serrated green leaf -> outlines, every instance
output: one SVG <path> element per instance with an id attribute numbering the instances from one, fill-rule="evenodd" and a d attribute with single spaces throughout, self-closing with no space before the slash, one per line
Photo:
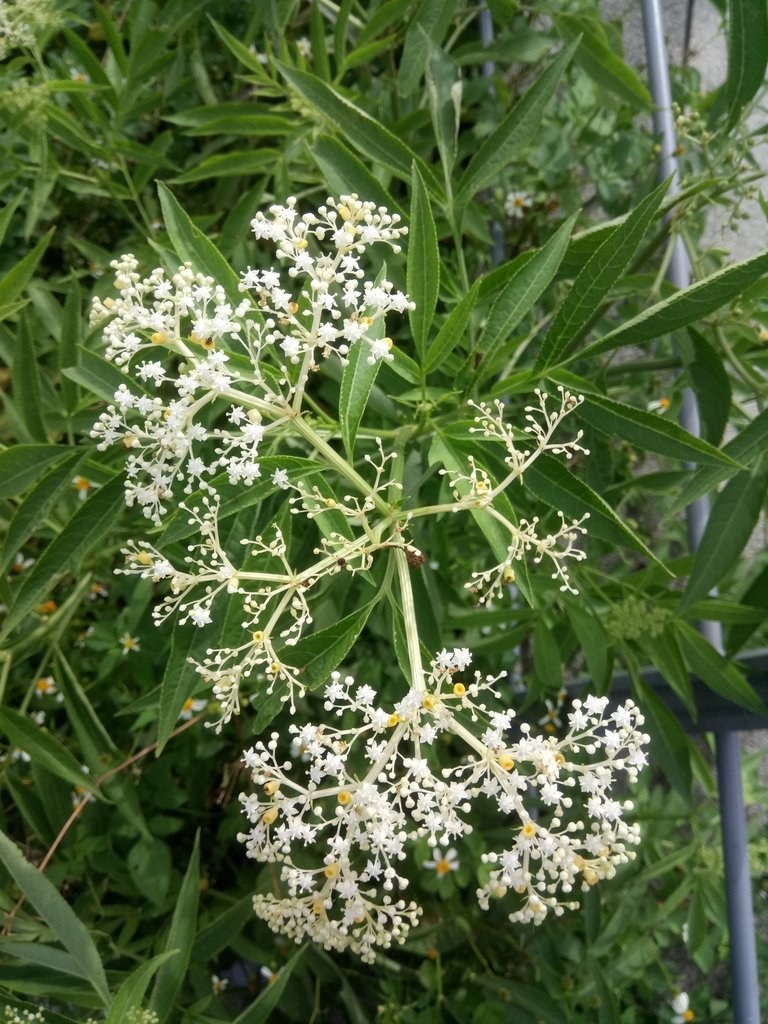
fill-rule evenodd
<path id="1" fill-rule="evenodd" d="M 768 565 L 766 565 L 751 582 L 740 598 L 741 604 L 758 607 L 762 612 L 762 617 L 749 623 L 735 623 L 727 635 L 726 646 L 727 652 L 731 657 L 747 642 L 759 624 L 768 619 Z"/>
<path id="2" fill-rule="evenodd" d="M 287 81 L 322 118 L 333 129 L 343 129 L 345 140 L 373 161 L 380 163 L 403 180 L 410 181 L 412 166 L 415 161 L 423 177 L 437 196 L 442 195 L 442 189 L 433 172 L 416 153 L 387 128 L 333 88 L 307 72 L 276 62 L 280 72 Z"/>
<path id="3" fill-rule="evenodd" d="M 649 686 L 643 683 L 635 671 L 631 670 L 638 703 L 647 717 L 651 736 L 651 750 L 655 761 L 672 787 L 678 791 L 686 799 L 690 798 L 692 776 L 687 737 L 675 717 Z"/>
<path id="4" fill-rule="evenodd" d="M 178 718 L 185 702 L 191 695 L 200 678 L 189 658 L 202 654 L 204 649 L 210 645 L 210 638 L 206 636 L 205 630 L 189 623 L 175 628 L 172 636 L 171 647 L 160 687 L 160 703 L 158 715 L 156 757 L 161 755 L 170 735 L 178 724 Z"/>
<path id="5" fill-rule="evenodd" d="M 532 141 L 563 74 L 574 54 L 577 43 L 566 48 L 541 75 L 497 128 L 483 142 L 473 157 L 460 181 L 455 197 L 456 206 L 465 204 L 482 189 L 497 180 L 500 173 L 514 159 L 518 159 L 522 150 Z"/>
<path id="6" fill-rule="evenodd" d="M 280 653 L 281 660 L 299 667 L 302 685 L 311 690 L 323 685 L 329 678 L 332 671 L 337 668 L 354 645 L 370 615 L 375 604 L 370 603 L 331 625 L 302 638 L 295 646 L 284 648 Z"/>
<path id="7" fill-rule="evenodd" d="M 573 341 L 579 337 L 613 286 L 626 270 L 639 248 L 658 211 L 669 185 L 667 180 L 659 186 L 636 207 L 611 233 L 593 254 L 576 278 L 545 337 L 535 367 L 539 371 L 557 362 L 561 355 Z"/>
<path id="8" fill-rule="evenodd" d="M 731 128 L 736 122 L 744 106 L 751 101 L 765 82 L 766 64 L 768 60 L 768 6 L 764 0 L 728 0 L 727 6 L 728 14 L 728 70 L 725 85 L 725 91 L 728 108 L 728 124 Z"/>
<path id="9" fill-rule="evenodd" d="M 675 423 L 660 416 L 604 397 L 592 394 L 586 396 L 576 415 L 584 421 L 601 432 L 610 436 L 615 435 L 648 451 L 680 460 L 705 464 L 732 464 L 728 455 L 687 431 Z"/>
<path id="10" fill-rule="evenodd" d="M 113 403 L 116 390 L 129 382 L 129 391 L 147 394 L 146 387 L 135 377 L 128 377 L 112 363 L 97 354 L 81 346 L 77 346 L 77 364 L 63 367 L 62 372 L 64 376 L 105 401 Z"/>
<path id="11" fill-rule="evenodd" d="M 159 954 L 153 957 L 148 961 L 137 966 L 125 980 L 117 991 L 104 1024 L 124 1024 L 128 1012 L 135 1007 L 142 1005 L 146 991 L 152 979 L 159 969 L 165 962 L 178 955 L 178 950 L 171 949 Z"/>
<path id="12" fill-rule="evenodd" d="M 118 474 L 98 489 L 84 501 L 59 534 L 49 545 L 37 561 L 26 573 L 4 624 L 3 636 L 14 629 L 50 590 L 58 576 L 76 566 L 83 557 L 103 540 L 116 523 L 124 506 L 123 483 L 122 475 Z"/>
<path id="13" fill-rule="evenodd" d="M 8 737 L 12 744 L 29 754 L 34 762 L 74 786 L 80 786 L 97 795 L 99 791 L 94 781 L 85 774 L 76 758 L 51 735 L 46 728 L 38 726 L 27 716 L 11 708 L 0 708 L 0 730 Z"/>
<path id="14" fill-rule="evenodd" d="M 609 543 L 627 547 L 641 553 L 669 572 L 663 564 L 635 533 L 623 522 L 606 501 L 585 482 L 576 476 L 560 460 L 542 453 L 526 471 L 525 481 L 531 492 L 557 510 L 562 510 L 567 517 L 580 518 L 585 512 L 589 512 L 588 532 Z"/>
<path id="15" fill-rule="evenodd" d="M 722 447 L 721 452 L 733 461 L 734 465 L 702 466 L 693 475 L 671 507 L 670 515 L 681 510 L 702 496 L 712 492 L 720 481 L 736 472 L 740 464 L 749 467 L 766 452 L 768 444 L 768 408 L 760 413 L 735 437 Z"/>
<path id="16" fill-rule="evenodd" d="M 26 287 L 33 275 L 55 232 L 55 228 L 51 228 L 35 247 L 14 266 L 0 281 L 0 307 L 16 301 Z"/>
<path id="17" fill-rule="evenodd" d="M 17 508 L 7 528 L 4 545 L 0 559 L 0 573 L 4 572 L 16 554 L 29 537 L 33 535 L 48 516 L 62 490 L 70 485 L 74 474 L 85 455 L 85 449 L 80 449 L 73 452 L 38 481 L 36 485 Z"/>
<path id="18" fill-rule="evenodd" d="M 17 847 L 4 833 L 0 832 L 0 859 L 28 900 L 43 918 L 66 950 L 80 966 L 84 975 L 96 992 L 104 1005 L 110 1002 L 109 991 L 103 966 L 89 932 L 47 877 L 25 859 Z"/>
<path id="19" fill-rule="evenodd" d="M 361 339 L 352 345 L 342 375 L 339 399 L 339 420 L 344 446 L 350 462 L 354 460 L 354 449 L 357 432 L 375 380 L 381 365 L 381 360 L 376 359 L 373 363 L 369 363 L 370 348 L 366 341 Z M 373 339 L 383 337 L 384 324 L 383 318 L 379 318 L 368 331 L 366 337 Z"/>
<path id="20" fill-rule="evenodd" d="M 437 302 L 440 278 L 440 264 L 436 230 L 427 192 L 422 177 L 414 163 L 412 171 L 410 219 L 407 270 L 407 294 L 416 308 L 409 311 L 409 321 L 418 356 L 423 357 Z"/>
<path id="21" fill-rule="evenodd" d="M 652 106 L 651 95 L 635 70 L 627 65 L 613 50 L 599 21 L 595 18 L 556 12 L 552 16 L 558 31 L 567 42 L 580 37 L 581 41 L 574 58 L 594 81 L 630 104 L 648 109 Z"/>
<path id="22" fill-rule="evenodd" d="M 697 331 L 689 327 L 688 331 L 689 339 L 679 339 L 678 343 L 691 379 L 691 383 L 696 396 L 702 428 L 702 435 L 705 440 L 714 445 L 720 445 L 731 410 L 732 392 L 730 378 L 722 359 L 716 349 Z"/>
<path id="23" fill-rule="evenodd" d="M 688 287 L 680 290 L 626 321 L 601 339 L 567 360 L 588 358 L 629 345 L 638 345 L 645 341 L 658 338 L 692 324 L 725 305 L 768 271 L 768 251 L 743 262 L 722 269 Z"/>
<path id="24" fill-rule="evenodd" d="M 444 322 L 430 346 L 423 361 L 424 372 L 427 374 L 439 368 L 442 364 L 459 346 L 468 326 L 479 295 L 479 281 L 475 281 L 471 288 L 456 305 Z"/>
<path id="25" fill-rule="evenodd" d="M 422 0 L 417 10 L 415 18 L 410 23 L 406 32 L 397 77 L 397 87 L 401 96 L 409 96 L 417 86 L 426 69 L 430 53 L 430 42 L 439 45 L 449 29 L 456 5 L 456 0 Z"/>
<path id="26" fill-rule="evenodd" d="M 188 971 L 192 947 L 196 931 L 199 899 L 199 862 L 200 834 L 198 830 L 190 859 L 180 887 L 165 946 L 164 952 L 169 953 L 174 949 L 178 954 L 161 964 L 153 987 L 149 1008 L 157 1014 L 160 1024 L 168 1020 L 173 1009 L 175 999 Z"/>
<path id="27" fill-rule="evenodd" d="M 687 623 L 677 620 L 674 626 L 682 652 L 691 670 L 697 678 L 709 688 L 725 699 L 759 715 L 768 717 L 768 712 L 738 667 L 719 654 L 704 638 L 698 631 Z"/>
<path id="28" fill-rule="evenodd" d="M 330 189 L 337 195 L 354 193 L 387 208 L 391 212 L 403 213 L 397 202 L 356 156 L 340 141 L 328 135 L 320 135 L 308 144 L 309 152 L 326 178 Z"/>
<path id="29" fill-rule="evenodd" d="M 177 256 L 183 261 L 189 261 L 195 269 L 213 277 L 225 290 L 229 298 L 237 304 L 242 297 L 239 288 L 239 278 L 210 239 L 196 226 L 168 188 L 162 182 L 158 182 L 158 192 L 164 223 Z"/>
<path id="30" fill-rule="evenodd" d="M 475 370 L 469 373 L 470 384 L 476 379 L 483 378 L 494 372 L 494 359 L 503 350 L 512 333 L 543 293 L 554 277 L 565 253 L 576 214 L 567 220 L 538 252 L 521 266 L 504 287 L 493 304 L 471 360 L 478 356 L 483 357 Z"/>
<path id="31" fill-rule="evenodd" d="M 40 372 L 35 342 L 27 315 L 22 315 L 14 347 L 13 372 L 13 397 L 30 441 L 44 443 L 47 439 L 47 431 L 43 411 L 41 392 Z"/>
<path id="32" fill-rule="evenodd" d="M 697 601 L 706 596 L 735 565 L 752 535 L 762 511 L 764 498 L 768 489 L 768 459 L 764 458 L 754 467 L 736 474 L 717 495 L 712 506 L 704 532 L 697 550 L 688 583 L 677 610 L 678 614 L 685 612 Z"/>
<path id="33" fill-rule="evenodd" d="M 271 982 L 249 1007 L 240 1014 L 233 1020 L 232 1024 L 263 1024 L 267 1021 L 282 998 L 291 975 L 307 948 L 304 944 L 286 962 Z"/>
<path id="34" fill-rule="evenodd" d="M 174 184 L 184 184 L 216 178 L 239 176 L 252 176 L 268 168 L 270 175 L 279 157 L 278 150 L 261 146 L 258 150 L 232 151 L 213 155 L 202 160 L 194 160 L 192 168 L 169 180 Z"/>

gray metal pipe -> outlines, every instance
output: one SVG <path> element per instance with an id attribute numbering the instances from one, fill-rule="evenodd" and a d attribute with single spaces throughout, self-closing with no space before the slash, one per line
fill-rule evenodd
<path id="1" fill-rule="evenodd" d="M 760 1024 L 759 988 L 751 885 L 747 847 L 746 816 L 743 796 L 739 734 L 735 732 L 716 733 L 717 771 L 729 932 L 734 1024 Z M 660 0 L 641 0 L 649 78 L 654 104 L 654 127 L 661 140 L 659 171 L 662 180 L 672 176 L 671 194 L 679 190 L 679 168 L 676 155 L 677 143 Z M 709 496 L 704 496 L 686 509 L 689 548 L 693 551 L 697 550 L 707 524 L 710 508 Z M 678 289 L 691 283 L 691 267 L 682 239 L 677 236 L 666 277 Z M 683 427 L 696 436 L 701 434 L 699 412 L 695 394 L 688 388 L 684 393 L 680 420 Z M 723 652 L 722 628 L 718 622 L 701 622 L 699 626 L 700 632 L 717 651 Z"/>

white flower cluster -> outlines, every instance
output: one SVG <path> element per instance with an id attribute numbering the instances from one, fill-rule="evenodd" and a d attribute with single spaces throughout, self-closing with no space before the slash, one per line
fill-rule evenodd
<path id="1" fill-rule="evenodd" d="M 212 477 L 223 472 L 230 484 L 251 484 L 260 476 L 259 447 L 266 432 L 298 413 L 306 382 L 318 359 L 335 354 L 344 361 L 354 343 L 365 344 L 369 363 L 392 359 L 391 340 L 382 336 L 383 317 L 390 311 L 405 313 L 413 304 L 387 280 L 367 281 L 359 259 L 369 246 L 380 241 L 399 251 L 398 240 L 408 229 L 398 225 L 399 217 L 350 195 L 299 217 L 295 198 L 256 216 L 252 223 L 256 238 L 273 244 L 277 258 L 288 264 L 287 269 L 247 270 L 239 289 L 250 294 L 233 307 L 222 285 L 184 265 L 169 277 L 161 267 L 142 280 L 135 257 L 129 254 L 111 263 L 120 297 L 93 300 L 91 325 L 103 325 L 108 357 L 127 374 L 132 368 L 139 386 L 121 385 L 92 432 L 102 450 L 120 440 L 128 451 L 126 502 L 140 505 L 147 517 L 159 526 L 180 481 L 185 493 L 212 488 Z M 249 358 L 244 366 L 235 370 L 232 354 L 244 349 Z M 292 380 L 285 363 L 302 362 L 298 380 Z"/>
<path id="2" fill-rule="evenodd" d="M 255 911 L 273 928 L 299 942 L 308 937 L 331 949 L 349 948 L 369 962 L 377 950 L 404 939 L 422 911 L 404 896 L 409 884 L 406 862 L 408 845 L 421 837 L 437 849 L 470 832 L 474 801 L 489 802 L 511 826 L 507 848 L 483 856 L 490 869 L 486 883 L 476 891 L 480 906 L 487 910 L 490 900 L 514 894 L 517 904 L 509 920 L 540 923 L 550 911 L 560 915 L 571 904 L 560 899 L 578 887 L 585 891 L 630 859 L 640 831 L 622 819 L 632 804 L 609 795 L 622 773 L 631 783 L 645 762 L 643 720 L 630 700 L 610 714 L 606 697 L 574 701 L 566 736 L 536 735 L 523 723 L 513 735 L 515 711 L 487 706 L 488 696 L 500 700 L 493 678 L 476 673 L 465 683 L 459 680 L 472 659 L 468 650 L 440 651 L 420 688 L 413 688 L 391 708 L 381 707 L 375 689 L 336 672 L 326 689 L 325 709 L 346 722 L 352 713 L 363 721 L 359 726 L 303 725 L 290 727 L 301 763 L 281 759 L 279 733 L 244 753 L 257 792 L 240 797 L 252 829 L 240 836 L 250 857 L 280 864 L 286 896 L 259 895 L 254 898 Z M 437 738 L 448 734 L 457 748 L 454 767 L 439 767 L 431 752 Z M 551 815 L 547 823 L 535 817 L 537 804 Z"/>

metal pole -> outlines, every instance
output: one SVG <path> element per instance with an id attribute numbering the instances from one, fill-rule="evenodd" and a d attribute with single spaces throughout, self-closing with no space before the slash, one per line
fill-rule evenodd
<path id="1" fill-rule="evenodd" d="M 760 1024 L 759 988 L 751 887 L 747 847 L 746 818 L 742 786 L 739 734 L 735 732 L 716 733 L 717 770 L 730 946 L 734 1024 Z M 660 179 L 672 176 L 671 194 L 679 190 L 679 168 L 676 156 L 677 144 L 660 0 L 641 0 L 649 78 L 655 107 L 653 118 L 655 130 L 661 138 Z M 686 511 L 689 546 L 695 553 L 706 527 L 710 506 L 708 495 L 689 505 Z M 677 289 L 689 286 L 691 279 L 691 267 L 682 239 L 677 236 L 666 277 Z M 690 433 L 700 436 L 700 418 L 695 394 L 688 388 L 684 393 L 680 422 Z M 721 624 L 717 622 L 701 622 L 698 629 L 715 649 L 722 653 L 723 649 Z"/>

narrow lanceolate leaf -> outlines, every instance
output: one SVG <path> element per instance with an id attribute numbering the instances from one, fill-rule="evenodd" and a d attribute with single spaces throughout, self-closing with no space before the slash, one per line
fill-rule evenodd
<path id="1" fill-rule="evenodd" d="M 344 659 L 358 638 L 373 608 L 373 604 L 369 604 L 329 626 L 306 636 L 292 647 L 282 649 L 281 656 L 285 662 L 295 665 L 300 671 L 301 682 L 308 689 L 314 689 L 324 684 L 328 679 L 331 673 Z"/>
<path id="2" fill-rule="evenodd" d="M 4 634 L 17 626 L 25 617 L 47 594 L 59 575 L 77 566 L 80 560 L 103 540 L 116 523 L 124 506 L 123 481 L 120 473 L 95 491 L 81 506 L 26 574 L 5 622 Z"/>
<path id="3" fill-rule="evenodd" d="M 0 281 L 0 306 L 12 303 L 19 297 L 32 277 L 42 256 L 47 248 L 56 228 L 52 228 L 29 253 L 16 264 Z"/>
<path id="4" fill-rule="evenodd" d="M 81 316 L 82 302 L 80 284 L 74 277 L 68 284 L 68 289 L 62 318 L 59 345 L 57 351 L 57 363 L 60 374 L 59 387 L 64 405 L 69 412 L 73 411 L 78 402 L 78 389 L 75 383 L 65 376 L 62 371 L 66 367 L 74 366 L 79 362 L 78 349 L 82 334 L 82 320 Z"/>
<path id="5" fill-rule="evenodd" d="M 239 278 L 210 239 L 195 225 L 168 188 L 162 183 L 158 183 L 158 192 L 164 223 L 176 253 L 182 261 L 189 261 L 195 270 L 211 275 L 224 287 L 230 299 L 239 302 L 242 297 L 238 290 Z"/>
<path id="6" fill-rule="evenodd" d="M 554 457 L 544 454 L 539 456 L 525 474 L 525 482 L 530 491 L 553 508 L 562 511 L 568 517 L 579 518 L 585 513 L 589 513 L 588 533 L 609 543 L 638 551 L 668 571 L 654 554 L 632 530 L 623 522 L 606 501 L 585 482 L 574 475 L 567 466 Z"/>
<path id="7" fill-rule="evenodd" d="M 172 957 L 161 965 L 153 989 L 149 1006 L 157 1015 L 160 1024 L 168 1020 L 173 1009 L 174 1001 L 188 971 L 192 946 L 196 934 L 199 898 L 199 856 L 200 834 L 198 830 L 188 866 L 181 884 L 166 943 L 164 952 L 178 951 L 178 955 Z"/>
<path id="8" fill-rule="evenodd" d="M 446 178 L 451 176 L 456 158 L 459 126 L 461 113 L 462 83 L 456 64 L 445 52 L 432 44 L 426 71 L 427 92 L 433 126 Z"/>
<path id="9" fill-rule="evenodd" d="M 764 457 L 752 470 L 737 473 L 717 496 L 712 507 L 708 522 L 695 557 L 689 580 L 678 609 L 679 614 L 686 611 L 693 603 L 707 595 L 734 566 L 751 536 L 762 511 L 764 498 L 768 489 L 768 459 Z"/>
<path id="10" fill-rule="evenodd" d="M 652 413 L 596 395 L 587 395 L 577 414 L 582 419 L 603 433 L 618 436 L 624 440 L 655 453 L 684 461 L 734 465 L 728 455 L 658 414 Z"/>
<path id="11" fill-rule="evenodd" d="M 417 86 L 426 69 L 431 45 L 441 43 L 450 26 L 457 0 L 422 0 L 417 10 L 416 16 L 410 24 L 406 32 L 397 78 L 398 90 L 401 96 L 409 96 Z"/>
<path id="12" fill-rule="evenodd" d="M 651 750 L 654 761 L 660 768 L 669 783 L 685 797 L 690 797 L 692 778 L 688 740 L 675 716 L 658 697 L 651 688 L 642 682 L 636 671 L 631 671 L 637 699 L 649 721 L 651 737 Z"/>
<path id="13" fill-rule="evenodd" d="M 24 426 L 28 435 L 28 440 L 42 442 L 47 441 L 47 431 L 43 412 L 40 377 L 40 370 L 33 333 L 27 315 L 23 314 L 14 345 L 13 370 L 13 396 Z"/>
<path id="14" fill-rule="evenodd" d="M 76 962 L 104 1005 L 109 1003 L 109 991 L 103 966 L 89 932 L 47 877 L 25 859 L 17 847 L 4 833 L 0 832 L 0 859 L 29 902 L 46 922 L 65 949 Z"/>
<path id="15" fill-rule="evenodd" d="M 535 256 L 522 265 L 501 291 L 491 309 L 484 329 L 478 341 L 475 357 L 479 365 L 470 377 L 470 382 L 494 372 L 494 359 L 505 347 L 512 333 L 540 297 L 555 276 L 568 244 L 571 229 L 575 219 L 575 215 L 566 221 Z"/>
<path id="16" fill-rule="evenodd" d="M 680 348 L 697 398 L 702 427 L 702 435 L 710 444 L 717 445 L 721 442 L 729 417 L 732 399 L 732 390 L 729 374 L 720 355 L 713 345 L 701 334 L 689 326 L 688 331 L 689 339 L 679 339 Z"/>
<path id="17" fill-rule="evenodd" d="M 213 155 L 203 160 L 194 159 L 191 168 L 170 180 L 174 184 L 185 184 L 208 179 L 239 176 L 251 177 L 268 169 L 270 174 L 275 165 L 279 155 L 276 149 L 261 146 L 258 150 L 232 151 L 226 153 Z"/>
<path id="18" fill-rule="evenodd" d="M 733 474 L 739 466 L 751 467 L 756 460 L 760 459 L 768 448 L 768 408 L 756 416 L 735 438 L 724 445 L 721 452 L 734 462 L 730 465 L 716 465 L 703 466 L 697 470 L 669 511 L 672 513 L 679 511 L 702 496 L 711 492 L 721 480 Z"/>
<path id="19" fill-rule="evenodd" d="M 415 305 L 415 309 L 409 312 L 409 319 L 415 345 L 419 356 L 423 357 L 437 302 L 440 276 L 438 244 L 434 220 L 423 179 L 414 163 L 412 170 L 412 186 L 408 248 L 407 275 L 407 290 L 409 298 Z"/>
<path id="20" fill-rule="evenodd" d="M 17 445 L 0 453 L 0 499 L 15 498 L 47 472 L 50 467 L 70 454 L 70 449 L 64 446 L 52 445 Z"/>
<path id="21" fill-rule="evenodd" d="M 736 297 L 746 288 L 768 272 L 768 251 L 744 262 L 724 268 L 689 287 L 679 291 L 627 321 L 579 353 L 579 358 L 587 358 L 604 352 L 658 338 L 695 322 L 718 309 Z"/>
<path id="22" fill-rule="evenodd" d="M 459 184 L 455 198 L 457 207 L 465 203 L 491 182 L 495 182 L 501 170 L 509 164 L 534 137 L 542 121 L 545 111 L 578 44 L 574 42 L 564 50 L 543 73 L 496 129 L 482 144 L 470 162 Z"/>
<path id="23" fill-rule="evenodd" d="M 165 962 L 178 955 L 178 950 L 170 950 L 161 953 L 135 968 L 117 991 L 104 1024 L 124 1024 L 131 1009 L 141 1005 L 150 982 L 159 969 Z"/>
<path id="24" fill-rule="evenodd" d="M 9 564 L 25 542 L 43 523 L 51 511 L 57 498 L 64 488 L 69 486 L 77 469 L 85 454 L 85 449 L 80 449 L 70 453 L 69 457 L 57 465 L 40 480 L 16 510 L 7 529 L 4 546 L 0 558 L 0 573 L 6 571 Z"/>
<path id="25" fill-rule="evenodd" d="M 597 19 L 567 14 L 554 14 L 555 27 L 566 41 L 582 39 L 574 58 L 595 82 L 631 104 L 649 109 L 652 104 L 650 93 L 635 70 L 626 64 L 611 48 L 604 29 Z"/>
<path id="26" fill-rule="evenodd" d="M 727 653 L 732 656 L 746 643 L 758 627 L 768 619 L 768 563 L 750 584 L 745 592 L 741 595 L 740 600 L 743 605 L 755 606 L 762 611 L 761 617 L 751 622 L 741 623 L 735 623 L 728 632 L 726 644 Z"/>
<path id="27" fill-rule="evenodd" d="M 456 305 L 444 322 L 430 346 L 423 361 L 423 367 L 425 375 L 437 369 L 450 355 L 460 347 L 465 335 L 478 298 L 479 290 L 479 280 L 476 280 L 468 292 Z"/>
<path id="28" fill-rule="evenodd" d="M 202 656 L 205 648 L 210 646 L 210 639 L 205 637 L 205 631 L 187 622 L 184 626 L 177 626 L 173 633 L 171 648 L 161 683 L 156 756 L 160 756 L 177 722 L 184 703 L 192 694 L 199 677 L 194 666 L 188 660 L 195 655 Z"/>
<path id="29" fill-rule="evenodd" d="M 691 670 L 698 679 L 720 696 L 759 715 L 767 716 L 768 712 L 739 668 L 716 651 L 695 628 L 687 623 L 677 620 L 674 624 L 681 650 Z"/>
<path id="30" fill-rule="evenodd" d="M 94 793 L 98 792 L 96 785 L 83 771 L 77 759 L 49 733 L 47 729 L 36 725 L 29 717 L 11 708 L 0 708 L 0 732 L 6 736 L 12 744 L 29 754 L 34 762 L 74 786 L 80 786 Z"/>
<path id="31" fill-rule="evenodd" d="M 735 123 L 742 109 L 753 98 L 764 83 L 768 56 L 768 6 L 764 0 L 728 0 L 728 71 L 725 86 L 730 126 Z"/>
<path id="32" fill-rule="evenodd" d="M 62 371 L 65 377 L 81 386 L 104 401 L 113 402 L 115 393 L 129 379 L 114 364 L 82 346 L 77 346 L 76 359 L 73 365 L 65 365 Z M 139 392 L 148 393 L 142 382 L 134 376 L 130 378 L 130 390 L 134 393 Z"/>
<path id="33" fill-rule="evenodd" d="M 288 82 L 323 119 L 330 127 L 341 131 L 345 139 L 371 161 L 380 163 L 403 180 L 410 181 L 412 165 L 416 162 L 422 175 L 434 194 L 442 196 L 442 189 L 433 171 L 418 157 L 416 153 L 387 128 L 337 91 L 312 74 L 276 62 L 279 71 Z"/>
<path id="34" fill-rule="evenodd" d="M 232 1024 L 264 1024 L 270 1017 L 273 1011 L 282 998 L 291 975 L 294 969 L 307 947 L 303 945 L 297 950 L 282 967 L 271 982 L 249 1007 L 235 1018 Z"/>
<path id="35" fill-rule="evenodd" d="M 162 119 L 189 129 L 183 134 L 190 135 L 243 135 L 251 138 L 263 136 L 284 135 L 294 133 L 296 126 L 295 120 L 283 115 L 267 112 L 256 103 L 229 102 L 195 107 Z"/>
<path id="36" fill-rule="evenodd" d="M 611 289 L 626 270 L 638 250 L 647 231 L 656 216 L 669 184 L 668 180 L 658 187 L 637 206 L 612 232 L 591 257 L 573 283 L 545 338 L 536 365 L 536 370 L 542 370 L 555 363 L 570 344 L 580 336 Z"/>
<path id="37" fill-rule="evenodd" d="M 351 462 L 354 456 L 354 447 L 358 429 L 382 360 L 377 359 L 370 364 L 370 348 L 366 341 L 360 340 L 352 344 L 343 373 L 340 389 L 339 406 L 339 419 L 343 442 L 348 456 Z M 384 326 L 383 318 L 379 318 L 367 334 L 372 338 L 382 338 Z"/>
<path id="38" fill-rule="evenodd" d="M 383 205 L 391 212 L 402 212 L 398 204 L 364 164 L 340 141 L 328 135 L 321 135 L 308 145 L 309 152 L 325 177 L 331 191 L 338 195 L 355 193 L 379 205 Z"/>

